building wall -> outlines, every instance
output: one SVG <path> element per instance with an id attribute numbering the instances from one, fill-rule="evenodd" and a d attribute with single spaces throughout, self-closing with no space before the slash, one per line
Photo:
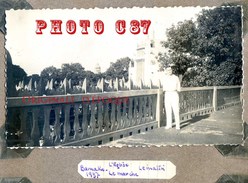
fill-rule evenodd
<path id="1" fill-rule="evenodd" d="M 143 42 L 138 43 L 135 57 L 134 58 L 134 63 L 132 68 L 130 64 L 129 71 L 129 77 L 133 82 L 134 85 L 139 85 L 141 79 L 143 83 L 143 84 L 149 86 L 151 80 L 154 85 L 158 85 L 159 83 L 164 74 L 163 72 L 159 72 L 159 64 L 156 58 L 159 52 L 165 51 L 164 50 L 161 45 L 159 40 L 150 39 L 148 36 Z"/>

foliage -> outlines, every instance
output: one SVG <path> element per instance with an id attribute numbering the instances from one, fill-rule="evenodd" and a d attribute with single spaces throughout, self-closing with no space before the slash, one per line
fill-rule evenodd
<path id="1" fill-rule="evenodd" d="M 230 7 L 224 8 L 205 9 L 199 14 L 196 21 L 190 20 L 186 20 L 183 22 L 179 22 L 176 26 L 174 25 L 166 31 L 167 40 L 161 43 L 166 50 L 158 55 L 158 59 L 161 69 L 170 64 L 174 64 L 176 74 L 181 74 L 183 77 L 182 85 L 187 86 L 236 85 L 240 85 L 242 82 L 242 62 L 241 17 L 241 9 L 238 7 Z"/>
<path id="2" fill-rule="evenodd" d="M 41 71 L 40 76 L 43 80 L 45 82 L 52 80 L 50 79 L 59 80 L 59 81 L 63 78 L 60 78 L 61 70 L 62 69 L 59 69 L 53 66 L 50 66 L 46 68 Z"/>
<path id="3" fill-rule="evenodd" d="M 48 67 L 42 70 L 40 75 L 44 82 L 50 81 L 52 79 L 58 83 L 63 82 L 63 81 L 66 77 L 68 80 L 71 79 L 73 85 L 79 84 L 79 81 L 83 80 L 86 76 L 84 69 L 80 63 L 70 63 L 72 64 L 67 63 L 61 65 L 61 68 L 57 68 L 53 66 Z"/>
<path id="4" fill-rule="evenodd" d="M 94 73 L 90 71 L 86 71 L 84 67 L 79 63 L 70 63 L 72 64 L 67 63 L 66 64 L 62 64 L 61 68 L 57 68 L 53 66 L 48 67 L 42 70 L 41 74 L 40 75 L 44 82 L 50 81 L 52 79 L 58 83 L 63 82 L 66 77 L 69 81 L 70 79 L 73 86 L 82 84 L 82 81 L 86 78 L 95 85 L 96 85 L 97 81 L 102 77 L 102 74 L 94 74 Z"/>
<path id="5" fill-rule="evenodd" d="M 78 85 L 80 80 L 81 82 L 86 76 L 85 72 L 85 68 L 79 63 L 70 63 L 72 64 L 65 63 L 67 64 L 62 64 L 61 69 L 61 71 L 60 78 L 63 79 L 65 78 L 70 79 L 72 80 L 72 84 L 74 85 Z"/>
<path id="6" fill-rule="evenodd" d="M 124 77 L 124 78 L 127 82 L 128 78 L 128 72 L 129 64 L 131 61 L 131 59 L 127 57 L 118 59 L 117 60 L 115 63 L 111 63 L 111 65 L 106 71 L 104 74 L 104 75 L 107 80 L 119 78 L 120 79 Z"/>
<path id="7" fill-rule="evenodd" d="M 104 78 L 108 80 L 113 79 L 120 78 L 124 77 L 127 82 L 128 78 L 128 71 L 129 63 L 132 59 L 125 57 L 127 58 L 123 58 L 119 59 L 108 68 L 106 72 L 98 74 L 96 74 L 91 71 L 86 71 L 84 67 L 79 63 L 70 63 L 62 64 L 61 68 L 57 68 L 53 66 L 48 67 L 42 70 L 40 76 L 42 79 L 43 84 L 44 84 L 52 79 L 58 84 L 54 86 L 56 89 L 58 85 L 62 80 L 62 83 L 65 78 L 69 80 L 71 80 L 72 86 L 79 85 L 81 85 L 83 80 L 87 78 L 89 83 L 91 83 L 92 87 L 96 86 L 99 79 Z"/>
<path id="8" fill-rule="evenodd" d="M 20 82 L 19 81 L 24 79 L 27 75 L 27 74 L 20 66 L 16 65 L 12 65 L 12 69 L 11 67 L 12 71 L 13 81 L 12 81 L 14 85 L 16 85 Z"/>

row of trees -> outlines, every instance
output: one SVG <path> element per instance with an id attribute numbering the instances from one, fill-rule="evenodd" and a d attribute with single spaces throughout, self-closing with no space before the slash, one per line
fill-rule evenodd
<path id="1" fill-rule="evenodd" d="M 48 67 L 42 70 L 40 76 L 44 81 L 50 80 L 52 79 L 59 82 L 64 80 L 65 78 L 70 79 L 71 79 L 72 83 L 72 85 L 78 85 L 80 81 L 83 81 L 86 77 L 92 83 L 97 83 L 97 82 L 100 78 L 104 78 L 107 80 L 119 78 L 120 79 L 124 77 L 127 82 L 128 78 L 128 73 L 129 63 L 131 59 L 127 57 L 125 58 L 121 58 L 116 61 L 117 62 L 111 63 L 110 67 L 104 72 L 102 73 L 95 73 L 91 71 L 85 70 L 85 68 L 79 63 L 70 63 L 62 64 L 61 68 L 57 68 L 53 66 Z M 38 77 L 37 75 L 34 77 Z"/>
<path id="2" fill-rule="evenodd" d="M 183 86 L 190 86 L 233 85 L 241 85 L 242 81 L 242 32 L 241 7 L 227 7 L 229 8 L 221 7 L 223 8 L 206 9 L 201 12 L 195 21 L 191 20 L 186 20 L 175 25 L 168 29 L 166 33 L 167 37 L 166 41 L 162 42 L 163 47 L 165 48 L 165 52 L 158 55 L 158 60 L 160 63 L 160 69 L 162 70 L 169 64 L 173 64 L 175 67 L 175 73 L 183 76 L 182 83 Z"/>
<path id="3" fill-rule="evenodd" d="M 40 74 L 35 74 L 28 76 L 27 75 L 27 74 L 21 67 L 16 65 L 12 65 L 11 61 L 9 62 L 8 67 L 8 71 L 12 73 L 8 73 L 9 79 L 12 80 L 10 85 L 14 85 L 12 86 L 18 85 L 19 81 L 23 81 L 24 79 L 24 83 L 28 83 L 31 78 L 33 82 L 37 82 L 38 83 L 41 78 L 44 83 L 51 80 L 52 78 L 58 84 L 66 78 L 71 80 L 73 86 L 81 84 L 80 83 L 80 81 L 83 81 L 86 77 L 90 83 L 94 85 L 96 85 L 98 80 L 101 78 L 105 78 L 107 80 L 119 78 L 119 79 L 124 78 L 127 82 L 128 78 L 128 73 L 129 63 L 131 59 L 127 57 L 125 58 L 121 58 L 116 61 L 117 62 L 111 63 L 110 67 L 104 72 L 102 73 L 94 73 L 91 71 L 85 70 L 85 68 L 79 63 L 70 63 L 62 64 L 60 69 L 53 66 L 50 66 L 42 70 Z M 14 89 L 13 87 L 12 90 Z"/>

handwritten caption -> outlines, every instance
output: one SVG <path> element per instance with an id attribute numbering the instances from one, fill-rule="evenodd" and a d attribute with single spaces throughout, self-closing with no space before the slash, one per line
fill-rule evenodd
<path id="1" fill-rule="evenodd" d="M 125 161 L 95 160 L 82 160 L 78 165 L 78 173 L 85 178 L 97 179 L 106 178 L 115 178 L 138 179 L 169 179 L 173 178 L 176 174 L 176 166 L 172 163 L 169 161 Z"/>

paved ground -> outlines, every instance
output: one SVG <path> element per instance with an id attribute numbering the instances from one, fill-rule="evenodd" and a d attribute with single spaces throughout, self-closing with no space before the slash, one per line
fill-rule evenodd
<path id="1" fill-rule="evenodd" d="M 240 104 L 236 106 L 230 107 L 213 113 L 209 115 L 202 116 L 196 117 L 189 121 L 185 122 L 181 125 L 181 130 L 176 130 L 174 126 L 172 129 L 167 130 L 163 127 L 156 129 L 152 131 L 146 132 L 125 138 L 114 141 L 104 145 L 113 146 L 122 146 L 133 145 L 137 146 L 146 145 L 173 145 L 202 144 L 238 144 L 242 143 L 243 133 L 243 122 L 241 118 L 242 114 L 242 108 Z"/>

